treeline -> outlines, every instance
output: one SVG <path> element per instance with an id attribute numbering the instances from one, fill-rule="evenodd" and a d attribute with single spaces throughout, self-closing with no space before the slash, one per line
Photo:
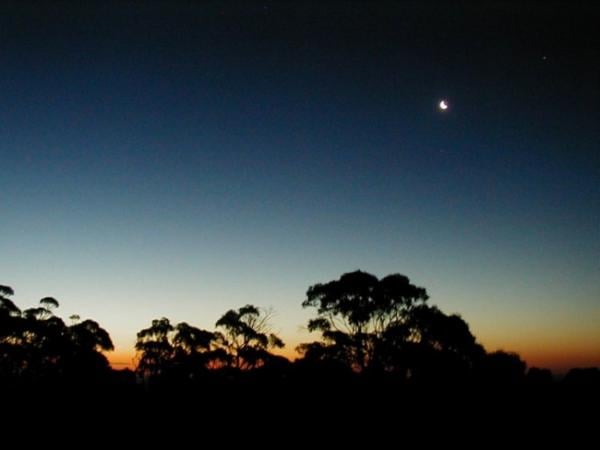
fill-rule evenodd
<path id="1" fill-rule="evenodd" d="M 112 370 L 103 352 L 114 349 L 109 334 L 96 321 L 70 316 L 70 325 L 54 314 L 59 302 L 50 297 L 43 298 L 37 307 L 21 310 L 11 299 L 15 292 L 9 287 L 0 285 L 0 380 L 4 385 L 62 383 L 69 385 L 127 384 L 150 390 L 174 387 L 188 389 L 213 385 L 233 386 L 248 383 L 337 385 L 347 383 L 392 383 L 403 385 L 548 385 L 553 384 L 553 375 L 548 369 L 529 368 L 517 354 L 500 351 L 489 353 L 479 344 L 466 323 L 458 314 L 448 315 L 429 303 L 426 290 L 411 283 L 405 275 L 393 274 L 380 279 L 368 273 L 358 271 L 342 275 L 339 279 L 309 287 L 302 306 L 316 311 L 308 325 L 309 331 L 317 333 L 320 339 L 297 346 L 299 357 L 293 362 L 272 352 L 285 344 L 272 330 L 270 311 L 251 305 L 228 311 L 216 322 L 214 331 L 201 329 L 187 323 L 172 324 L 167 318 L 155 319 L 149 327 L 138 332 L 136 344 L 137 364 L 134 372 Z M 592 369 L 573 369 L 562 382 L 600 386 L 600 370 Z"/>
<path id="2" fill-rule="evenodd" d="M 67 324 L 53 312 L 59 305 L 58 301 L 50 296 L 40 300 L 38 306 L 23 310 L 19 309 L 10 298 L 14 293 L 10 287 L 0 285 L 0 380 L 6 384 L 69 383 L 93 383 L 102 382 L 110 377 L 111 369 L 107 359 L 102 352 L 113 350 L 113 344 L 109 335 L 97 322 L 88 319 L 83 321 L 76 315 L 70 317 L 71 324 Z"/>

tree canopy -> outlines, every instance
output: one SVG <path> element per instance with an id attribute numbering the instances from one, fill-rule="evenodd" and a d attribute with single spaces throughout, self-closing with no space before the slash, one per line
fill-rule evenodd
<path id="1" fill-rule="evenodd" d="M 269 349 L 278 348 L 283 348 L 285 344 L 277 335 L 271 332 L 270 318 L 272 314 L 268 311 L 262 310 L 253 305 L 247 305 L 236 310 L 229 310 L 216 322 L 216 326 L 223 330 L 224 346 L 230 356 L 233 367 L 240 369 L 252 369 L 263 365 L 269 362 L 273 355 L 269 351 Z"/>
<path id="2" fill-rule="evenodd" d="M 370 371 L 400 372 L 406 377 L 413 376 L 434 360 L 452 360 L 470 367 L 483 350 L 477 343 L 468 326 L 458 315 L 447 316 L 435 307 L 427 306 L 428 295 L 425 289 L 411 283 L 408 277 L 400 274 L 392 274 L 380 279 L 373 275 L 362 271 L 357 271 L 341 275 L 340 279 L 310 286 L 302 306 L 316 308 L 318 314 L 308 322 L 308 331 L 319 331 L 324 341 L 302 344 L 298 349 L 307 359 L 336 360 L 359 372 Z"/>
<path id="3" fill-rule="evenodd" d="M 464 319 L 459 314 L 447 314 L 430 303 L 426 289 L 415 284 L 407 277 L 396 273 L 380 278 L 363 270 L 342 274 L 339 279 L 309 286 L 302 307 L 315 309 L 315 314 L 308 322 L 307 330 L 319 333 L 319 339 L 298 345 L 299 358 L 292 362 L 273 352 L 285 346 L 272 327 L 273 312 L 250 304 L 226 311 L 215 323 L 215 330 L 206 330 L 184 322 L 175 324 L 165 317 L 153 320 L 149 326 L 138 332 L 135 347 L 137 354 L 136 379 L 147 381 L 146 386 L 201 386 L 206 382 L 229 383 L 242 380 L 262 380 L 268 382 L 317 382 L 324 386 L 347 381 L 380 379 L 403 383 L 473 382 L 488 385 L 511 384 L 548 385 L 553 382 L 551 371 L 532 367 L 527 373 L 527 365 L 516 353 L 501 351 L 488 353 L 477 341 Z M 71 314 L 69 326 L 55 313 L 60 305 L 54 297 L 44 297 L 34 306 L 22 310 L 13 302 L 14 290 L 0 284 L 0 381 L 31 383 L 65 380 L 67 384 L 104 382 L 117 372 L 111 369 L 105 354 L 114 349 L 109 333 L 96 321 Z M 572 371 L 568 383 L 594 384 L 598 381 L 597 371 Z"/>
<path id="4" fill-rule="evenodd" d="M 62 319 L 54 314 L 60 303 L 53 297 L 43 297 L 36 306 L 22 311 L 8 297 L 14 295 L 14 291 L 8 286 L 0 286 L 0 378 L 7 380 L 21 380 L 40 381 L 59 378 L 70 379 L 83 382 L 105 376 L 110 372 L 110 366 L 103 352 L 113 350 L 113 344 L 107 331 L 93 320 L 87 320 L 67 326 Z"/>

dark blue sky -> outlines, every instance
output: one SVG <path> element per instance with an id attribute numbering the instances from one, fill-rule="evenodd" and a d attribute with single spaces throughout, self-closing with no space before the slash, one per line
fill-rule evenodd
<path id="1" fill-rule="evenodd" d="M 301 328 L 308 313 L 299 308 L 307 286 L 359 268 L 381 275 L 399 271 L 429 289 L 433 301 L 449 312 L 461 312 L 485 346 L 518 349 L 528 359 L 558 365 L 560 356 L 544 349 L 581 355 L 570 360 L 600 364 L 600 152 L 600 80 L 598 10 L 592 3 L 550 3 L 542 8 L 516 2 L 494 2 L 481 7 L 440 6 L 439 2 L 314 4 L 208 2 L 199 7 L 177 2 L 52 8 L 43 2 L 0 7 L 0 152 L 3 167 L 0 188 L 0 281 L 16 288 L 18 304 L 25 306 L 48 294 L 62 300 L 64 312 L 94 317 L 112 333 L 121 352 L 130 351 L 136 331 L 161 315 L 210 327 L 225 309 L 249 303 L 275 307 L 282 334 L 292 342 L 306 337 Z M 447 98 L 451 109 L 441 114 L 436 102 Z"/>

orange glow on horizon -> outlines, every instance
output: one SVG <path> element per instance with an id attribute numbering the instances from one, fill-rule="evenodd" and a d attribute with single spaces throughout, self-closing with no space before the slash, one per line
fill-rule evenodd
<path id="1" fill-rule="evenodd" d="M 113 351 L 105 354 L 112 368 L 116 370 L 127 369 L 134 370 L 136 365 L 136 354 L 134 351 L 130 352 L 124 351 Z M 291 361 L 296 360 L 299 356 L 295 349 L 298 344 L 294 344 L 283 349 L 278 349 L 272 353 L 285 357 Z"/>
<path id="2" fill-rule="evenodd" d="M 117 351 L 105 354 L 112 368 L 116 370 L 126 369 L 135 370 L 135 359 L 136 355 L 135 352 Z"/>
<path id="3" fill-rule="evenodd" d="M 486 346 L 486 350 L 490 352 L 497 350 L 502 350 L 517 353 L 527 364 L 528 368 L 533 367 L 548 368 L 557 374 L 565 374 L 570 368 L 585 367 L 600 367 L 600 351 L 592 348 L 584 349 L 573 347 L 568 345 L 562 346 L 555 346 L 550 349 L 540 349 L 539 347 L 523 345 L 518 348 L 513 348 L 506 346 Z M 118 351 L 105 354 L 114 370 L 127 369 L 134 370 L 135 366 L 136 356 L 135 352 Z M 300 356 L 295 350 L 297 343 L 274 353 L 285 357 L 292 361 L 296 359 Z"/>

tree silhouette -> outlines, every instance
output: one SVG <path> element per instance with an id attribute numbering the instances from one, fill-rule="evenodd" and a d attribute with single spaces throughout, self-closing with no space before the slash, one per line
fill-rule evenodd
<path id="1" fill-rule="evenodd" d="M 587 389 L 591 388 L 600 389 L 600 369 L 596 367 L 589 367 L 585 368 L 576 368 L 570 369 L 563 380 L 563 384 L 567 385 L 583 387 Z"/>
<path id="2" fill-rule="evenodd" d="M 229 310 L 216 322 L 216 326 L 223 329 L 223 344 L 231 358 L 232 367 L 245 370 L 259 367 L 270 361 L 274 357 L 268 350 L 272 348 L 284 348 L 284 343 L 278 336 L 271 332 L 270 323 L 271 314 L 252 305 L 247 305 L 236 310 Z"/>
<path id="3" fill-rule="evenodd" d="M 225 365 L 228 361 L 228 356 L 222 346 L 222 338 L 219 334 L 200 329 L 183 322 L 173 326 L 166 317 L 153 321 L 151 326 L 138 332 L 137 336 L 136 349 L 140 354 L 137 369 L 138 373 L 146 378 L 173 377 L 180 379 L 194 379 L 211 367 L 219 367 Z"/>
<path id="4" fill-rule="evenodd" d="M 13 296 L 14 292 L 12 288 L 4 285 L 0 285 L 0 314 L 14 315 L 19 315 L 21 311 L 8 297 Z"/>
<path id="5" fill-rule="evenodd" d="M 458 315 L 447 315 L 438 309 L 427 305 L 428 296 L 424 288 L 413 285 L 406 276 L 399 274 L 388 275 L 380 280 L 373 275 L 359 270 L 341 275 L 339 280 L 309 287 L 303 307 L 316 307 L 317 317 L 309 321 L 308 331 L 320 331 L 324 341 L 299 345 L 298 349 L 306 360 L 335 361 L 343 363 L 354 371 L 374 373 L 380 372 L 395 373 L 404 378 L 424 379 L 444 373 L 457 377 L 466 376 L 485 352 L 472 335 L 466 322 Z"/>
<path id="6" fill-rule="evenodd" d="M 114 348 L 112 341 L 107 331 L 100 327 L 98 323 L 92 320 L 88 319 L 82 322 L 74 324 L 69 327 L 72 341 L 77 348 L 86 351 L 112 351 Z"/>
<path id="7" fill-rule="evenodd" d="M 23 323 L 20 310 L 9 297 L 14 295 L 13 289 L 7 286 L 0 285 L 0 377 L 6 378 L 14 377 L 20 375 L 25 359 L 25 353 L 21 345 L 23 340 L 22 336 L 23 332 Z"/>
<path id="8" fill-rule="evenodd" d="M 91 378 L 104 375 L 111 369 L 107 359 L 102 352 L 115 350 L 112 341 L 107 331 L 101 327 L 97 322 L 88 319 L 70 326 L 68 328 L 72 350 L 69 358 L 66 363 L 68 372 L 71 377 L 86 377 Z"/>
<path id="9" fill-rule="evenodd" d="M 518 354 L 500 351 L 488 354 L 476 340 L 465 321 L 457 314 L 447 315 L 438 308 L 427 304 L 428 297 L 424 288 L 413 285 L 405 275 L 393 274 L 380 279 L 365 272 L 357 271 L 344 274 L 337 280 L 309 287 L 303 306 L 316 308 L 318 314 L 309 321 L 308 329 L 321 332 L 322 340 L 298 345 L 302 358 L 292 364 L 285 358 L 271 354 L 272 349 L 284 347 L 282 340 L 271 331 L 271 312 L 251 305 L 228 311 L 216 322 L 217 331 L 207 331 L 184 322 L 174 325 L 166 318 L 153 320 L 151 326 L 138 332 L 135 347 L 139 354 L 136 372 L 152 385 L 189 388 L 206 387 L 205 383 L 224 382 L 230 386 L 241 381 L 268 385 L 306 381 L 317 387 L 351 386 L 376 387 L 379 381 L 398 383 L 425 383 L 429 386 L 443 382 L 481 382 L 483 386 L 494 388 L 501 385 L 546 386 L 554 385 L 550 370 L 533 368 L 525 375 L 527 366 Z M 111 369 L 104 352 L 113 350 L 113 343 L 108 332 L 95 321 L 72 314 L 70 326 L 54 313 L 60 303 L 53 297 L 43 297 L 36 306 L 22 310 L 12 300 L 14 290 L 0 284 L 0 386 L 11 386 L 16 383 L 28 386 L 38 384 L 44 389 L 50 386 L 98 386 L 97 382 L 132 383 L 133 372 L 119 374 Z M 595 368 L 571 370 L 562 384 L 594 387 L 600 384 L 600 371 Z"/>
<path id="10" fill-rule="evenodd" d="M 0 376 L 30 382 L 68 378 L 84 382 L 107 375 L 111 369 L 102 351 L 111 351 L 113 347 L 109 334 L 95 322 L 88 320 L 68 328 L 61 318 L 54 315 L 54 310 L 59 307 L 59 302 L 54 297 L 45 297 L 41 299 L 38 306 L 21 311 L 8 297 L 15 293 L 9 287 L 0 286 Z"/>
<path id="11" fill-rule="evenodd" d="M 210 349 L 212 343 L 215 338 L 215 334 L 192 326 L 184 322 L 182 322 L 175 327 L 176 333 L 173 339 L 174 344 L 186 354 L 191 355 L 204 352 Z"/>
<path id="12" fill-rule="evenodd" d="M 467 323 L 458 315 L 446 315 L 436 307 L 421 304 L 408 311 L 403 320 L 391 324 L 386 330 L 380 342 L 381 347 L 378 352 L 380 362 L 385 370 L 399 372 L 407 377 L 423 380 L 430 380 L 434 378 L 441 382 L 440 377 L 449 380 L 468 376 L 469 372 L 478 364 L 485 354 L 485 351 L 472 334 Z"/>
<path id="13" fill-rule="evenodd" d="M 379 365 L 376 356 L 377 349 L 382 347 L 381 342 L 392 327 L 398 328 L 406 321 L 408 312 L 416 306 L 425 302 L 429 298 L 425 289 L 411 284 L 407 277 L 399 274 L 392 274 L 380 280 L 373 275 L 360 271 L 343 274 L 340 279 L 323 284 L 317 284 L 310 287 L 307 292 L 307 297 L 301 306 L 317 308 L 317 317 L 309 321 L 308 327 L 309 331 L 320 331 L 327 347 L 319 350 L 325 358 L 332 357 L 342 360 L 355 370 L 362 371 L 371 366 Z M 305 352 L 319 348 L 302 346 L 298 349 Z"/>
<path id="14" fill-rule="evenodd" d="M 143 329 L 137 333 L 137 340 L 134 348 L 141 354 L 137 367 L 137 371 L 145 376 L 151 377 L 161 375 L 164 371 L 168 369 L 173 357 L 174 349 L 170 339 L 170 334 L 175 330 L 168 318 L 164 318 L 152 320 L 152 324 L 149 328 Z"/>
<path id="15" fill-rule="evenodd" d="M 222 347 L 222 337 L 220 334 L 197 328 L 186 323 L 182 322 L 175 327 L 175 333 L 173 337 L 173 345 L 175 353 L 175 359 L 177 363 L 190 378 L 195 377 L 209 368 L 219 368 L 225 366 L 229 361 L 228 355 Z"/>
<path id="16" fill-rule="evenodd" d="M 51 311 L 59 307 L 59 303 L 55 298 L 51 297 L 44 297 L 39 301 L 40 305 L 50 311 Z"/>
<path id="17" fill-rule="evenodd" d="M 529 385 L 540 386 L 548 386 L 552 384 L 554 380 L 552 372 L 548 369 L 532 367 L 527 371 L 526 380 Z"/>
<path id="18" fill-rule="evenodd" d="M 500 350 L 486 355 L 479 369 L 479 375 L 482 381 L 492 384 L 519 384 L 525 381 L 525 373 L 527 366 L 517 353 Z"/>

